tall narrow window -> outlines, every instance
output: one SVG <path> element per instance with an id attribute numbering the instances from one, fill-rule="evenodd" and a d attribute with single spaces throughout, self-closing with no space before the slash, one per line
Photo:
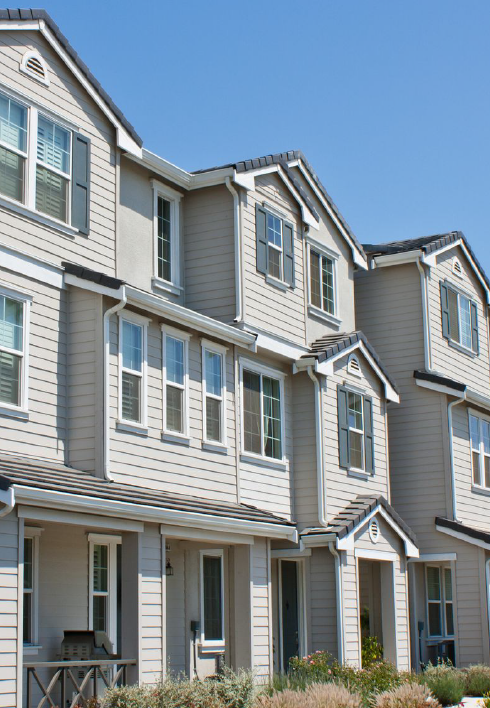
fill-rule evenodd
<path id="1" fill-rule="evenodd" d="M 222 551 L 201 552 L 201 604 L 202 626 L 202 638 L 203 644 L 216 643 L 224 643 L 224 587 L 223 564 L 223 555 Z"/>
<path id="2" fill-rule="evenodd" d="M 310 248 L 310 301 L 313 306 L 321 309 L 328 314 L 335 315 L 334 276 L 334 263 L 332 259 L 315 251 Z"/>
<path id="3" fill-rule="evenodd" d="M 348 394 L 348 410 L 349 432 L 350 463 L 352 468 L 364 470 L 364 427 L 363 414 L 362 395 L 349 391 Z"/>
<path id="4" fill-rule="evenodd" d="M 185 341 L 166 334 L 165 347 L 166 385 L 166 429 L 172 432 L 184 433 L 184 405 L 185 383 Z"/>
<path id="5" fill-rule="evenodd" d="M 24 316 L 25 303 L 0 292 L 0 403 L 19 408 L 22 404 L 24 383 L 24 361 L 25 357 Z"/>
<path id="6" fill-rule="evenodd" d="M 69 131 L 40 115 L 38 119 L 36 181 L 36 209 L 41 212 L 65 222 L 68 220 L 69 189 L 71 168 L 71 135 Z"/>
<path id="7" fill-rule="evenodd" d="M 24 644 L 30 644 L 34 643 L 33 639 L 34 593 L 34 539 L 26 537 L 24 540 L 24 578 L 23 601 L 23 640 Z"/>
<path id="8" fill-rule="evenodd" d="M 281 381 L 264 373 L 243 369 L 242 379 L 243 385 L 243 445 L 244 451 L 275 459 L 282 459 L 283 455 L 282 444 L 282 408 Z"/>
<path id="9" fill-rule="evenodd" d="M 108 632 L 109 618 L 108 610 L 109 586 L 109 546 L 104 544 L 93 544 L 93 583 L 92 606 L 93 630 L 100 631 Z"/>
<path id="10" fill-rule="evenodd" d="M 427 595 L 428 635 L 432 637 L 454 636 L 453 598 L 452 587 L 452 576 L 451 569 L 446 567 L 432 566 L 426 566 Z"/>
<path id="11" fill-rule="evenodd" d="M 479 348 L 478 317 L 478 310 L 476 302 L 467 297 L 446 282 L 440 282 L 442 328 L 443 336 L 451 342 L 461 346 L 466 350 L 478 354 Z"/>
<path id="12" fill-rule="evenodd" d="M 342 386 L 337 386 L 338 404 L 339 448 L 339 461 L 340 467 L 359 472 L 373 474 L 375 465 L 374 454 L 373 407 L 373 401 L 371 397 L 356 392 Z"/>
<path id="13" fill-rule="evenodd" d="M 226 437 L 225 422 L 225 361 L 226 349 L 211 342 L 203 341 L 203 355 L 202 359 L 203 373 L 203 402 L 204 440 L 213 443 L 224 443 Z"/>
<path id="14" fill-rule="evenodd" d="M 469 424 L 472 462 L 473 482 L 476 486 L 490 488 L 490 421 L 469 413 Z"/>
<path id="15" fill-rule="evenodd" d="M 121 317 L 120 321 L 121 353 L 121 387 L 120 416 L 123 421 L 139 424 L 145 424 L 146 412 L 146 383 L 145 379 L 146 369 L 146 326 Z"/>
<path id="16" fill-rule="evenodd" d="M 27 108 L 5 96 L 0 94 L 0 194 L 20 202 L 25 202 L 25 181 L 27 154 Z"/>
<path id="17" fill-rule="evenodd" d="M 152 180 L 153 194 L 154 275 L 152 279 L 152 286 L 155 290 L 178 295 L 182 292 L 181 284 L 180 251 L 180 201 L 183 194 L 156 180 Z"/>
<path id="18" fill-rule="evenodd" d="M 157 202 L 158 211 L 157 216 L 158 232 L 157 236 L 158 246 L 158 277 L 170 282 L 172 281 L 171 264 L 171 202 L 159 196 Z"/>
<path id="19" fill-rule="evenodd" d="M 120 565 L 121 554 L 117 551 L 121 543 L 121 537 L 103 534 L 91 533 L 88 535 L 89 545 L 89 629 L 105 632 L 113 644 L 114 652 L 118 652 L 118 618 L 120 610 L 121 580 Z"/>
<path id="20" fill-rule="evenodd" d="M 282 279 L 282 253 L 283 249 L 282 242 L 282 220 L 272 214 L 268 213 L 267 216 L 267 237 L 269 246 L 268 261 L 268 269 L 269 275 L 278 279 Z"/>
<path id="21" fill-rule="evenodd" d="M 450 568 L 444 568 L 444 588 L 445 610 L 445 614 L 446 636 L 453 636 L 454 634 L 453 600 L 452 581 L 452 574 Z"/>

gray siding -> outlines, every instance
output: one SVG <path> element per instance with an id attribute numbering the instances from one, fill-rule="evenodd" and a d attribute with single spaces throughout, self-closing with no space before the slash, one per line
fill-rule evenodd
<path id="1" fill-rule="evenodd" d="M 162 538 L 157 525 L 146 524 L 144 532 L 140 536 L 140 589 L 139 602 L 140 624 L 140 642 L 139 663 L 140 680 L 144 683 L 154 684 L 161 680 L 166 664 L 166 658 L 164 642 L 164 594 L 165 590 L 164 585 L 166 578 L 163 567 Z"/>
<path id="2" fill-rule="evenodd" d="M 18 588 L 19 584 L 18 551 L 19 539 L 17 514 L 13 512 L 0 520 L 0 706 L 8 708 L 17 704 L 17 693 L 19 689 L 17 678 L 17 658 L 18 642 L 23 640 L 18 635 L 18 622 L 20 621 L 18 607 Z"/>
<path id="3" fill-rule="evenodd" d="M 310 615 L 311 651 L 328 651 L 337 657 L 338 652 L 337 635 L 337 601 L 334 557 L 327 548 L 313 548 L 309 566 L 310 603 L 309 611 Z"/>
<path id="4" fill-rule="evenodd" d="M 313 526 L 318 524 L 318 494 L 316 448 L 315 399 L 315 392 L 313 384 L 306 373 L 298 373 L 292 377 L 293 401 L 293 433 L 295 469 L 294 478 L 294 517 L 300 527 Z"/>
<path id="5" fill-rule="evenodd" d="M 270 650 L 272 639 L 271 581 L 270 558 L 270 542 L 266 539 L 256 537 L 251 547 L 251 576 L 250 580 L 251 592 L 252 647 L 252 665 L 259 681 L 265 681 L 270 677 L 272 670 L 271 655 Z"/>

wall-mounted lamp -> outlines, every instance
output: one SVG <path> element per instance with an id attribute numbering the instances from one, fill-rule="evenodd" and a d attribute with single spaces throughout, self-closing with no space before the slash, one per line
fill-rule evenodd
<path id="1" fill-rule="evenodd" d="M 174 574 L 174 570 L 170 562 L 170 560 L 167 560 L 166 565 L 166 576 L 173 576 Z"/>

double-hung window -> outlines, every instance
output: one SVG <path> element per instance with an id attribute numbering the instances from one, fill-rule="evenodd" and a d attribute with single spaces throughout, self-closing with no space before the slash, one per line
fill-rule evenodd
<path id="1" fill-rule="evenodd" d="M 179 218 L 181 194 L 156 180 L 152 181 L 154 200 L 154 277 L 152 282 L 155 289 L 176 294 L 181 293 L 180 280 L 180 216 Z"/>
<path id="2" fill-rule="evenodd" d="M 148 320 L 132 313 L 124 311 L 120 313 L 120 384 L 119 419 L 124 422 L 141 426 L 146 426 L 146 413 L 147 333 L 147 326 Z"/>
<path id="3" fill-rule="evenodd" d="M 89 543 L 89 629 L 105 632 L 113 643 L 115 651 L 117 651 L 118 635 L 118 565 L 120 561 L 118 554 L 118 548 L 121 543 L 121 537 L 101 534 L 90 533 L 88 537 Z"/>
<path id="4" fill-rule="evenodd" d="M 472 463 L 472 467 L 473 485 L 490 489 L 490 420 L 469 413 L 469 423 Z"/>
<path id="5" fill-rule="evenodd" d="M 0 407 L 27 410 L 28 352 L 28 335 L 29 311 L 31 300 L 30 296 L 23 295 L 0 287 Z"/>
<path id="6" fill-rule="evenodd" d="M 184 436 L 188 434 L 188 343 L 190 335 L 185 332 L 162 325 L 163 347 L 163 384 L 164 388 L 163 425 L 164 432 Z"/>
<path id="7" fill-rule="evenodd" d="M 335 267 L 333 259 L 310 248 L 309 256 L 310 272 L 310 304 L 314 307 L 318 308 L 328 314 L 335 316 L 336 312 L 335 301 L 335 285 L 334 278 Z"/>
<path id="8" fill-rule="evenodd" d="M 201 574 L 201 642 L 203 646 L 223 646 L 225 641 L 224 612 L 224 565 L 223 550 L 211 550 L 201 551 Z"/>
<path id="9" fill-rule="evenodd" d="M 226 401 L 225 369 L 226 353 L 226 348 L 202 339 L 203 394 L 203 436 L 205 442 L 226 444 L 226 417 L 225 413 Z"/>
<path id="10" fill-rule="evenodd" d="M 441 301 L 442 331 L 444 337 L 451 343 L 461 347 L 466 351 L 472 352 L 478 355 L 479 349 L 478 316 L 477 304 L 467 296 L 446 282 L 440 282 Z"/>
<path id="11" fill-rule="evenodd" d="M 372 398 L 339 385 L 338 390 L 339 446 L 339 456 L 340 466 L 352 470 L 372 474 L 374 470 L 373 417 L 373 405 Z"/>
<path id="12" fill-rule="evenodd" d="M 294 228 L 292 223 L 262 205 L 256 205 L 256 212 L 257 271 L 277 281 L 281 281 L 290 287 L 294 287 Z"/>
<path id="13" fill-rule="evenodd" d="M 89 225 L 90 173 L 90 140 L 81 134 L 58 121 L 37 107 L 18 101 L 6 94 L 0 92 L 0 196 L 23 205 L 33 212 L 50 217 L 59 222 L 70 224 L 84 233 L 88 233 Z"/>
<path id="14" fill-rule="evenodd" d="M 428 634 L 429 637 L 452 637 L 454 632 L 453 596 L 452 587 L 452 573 L 450 567 L 436 566 L 426 566 L 426 573 Z"/>
<path id="15" fill-rule="evenodd" d="M 263 368 L 258 369 L 242 365 L 242 372 L 243 440 L 242 444 L 243 452 L 278 460 L 283 460 L 283 398 L 283 377 Z"/>

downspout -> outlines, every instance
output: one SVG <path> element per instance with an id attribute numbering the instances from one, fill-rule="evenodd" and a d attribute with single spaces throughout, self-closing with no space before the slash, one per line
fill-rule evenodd
<path id="1" fill-rule="evenodd" d="M 416 264 L 420 273 L 421 283 L 422 308 L 424 337 L 424 362 L 426 371 L 431 371 L 432 367 L 431 339 L 430 332 L 430 321 L 428 307 L 427 276 L 420 259 L 417 259 Z"/>
<path id="2" fill-rule="evenodd" d="M 324 437 L 323 422 L 322 399 L 322 393 L 320 383 L 317 377 L 313 372 L 313 366 L 309 365 L 306 370 L 310 378 L 313 382 L 315 390 L 315 412 L 316 434 L 316 457 L 317 477 L 318 499 L 318 517 L 319 525 L 323 527 L 327 527 L 325 503 L 324 466 L 324 460 L 323 441 Z"/>
<path id="3" fill-rule="evenodd" d="M 238 324 L 242 322 L 244 318 L 243 308 L 242 277 L 241 231 L 241 219 L 240 198 L 238 192 L 232 185 L 230 177 L 225 177 L 225 183 L 227 188 L 233 196 L 234 208 L 234 257 L 235 279 L 235 292 L 236 314 L 233 323 Z"/>
<path id="4" fill-rule="evenodd" d="M 121 300 L 105 312 L 103 317 L 104 337 L 103 377 L 104 397 L 104 412 L 103 450 L 104 454 L 103 471 L 103 476 L 107 481 L 112 479 L 110 471 L 110 387 L 109 382 L 110 374 L 109 370 L 110 364 L 110 319 L 112 315 L 125 307 L 127 300 L 126 288 L 124 284 L 121 287 Z"/>
<path id="5" fill-rule="evenodd" d="M 461 403 L 465 400 L 465 395 L 463 392 L 463 396 L 453 401 L 448 404 L 448 423 L 449 443 L 450 465 L 451 480 L 452 502 L 452 513 L 454 521 L 458 521 L 457 508 L 456 481 L 453 445 L 453 427 L 452 408 Z"/>
<path id="6" fill-rule="evenodd" d="M 338 552 L 335 546 L 337 542 L 333 541 L 329 541 L 328 547 L 335 560 L 336 597 L 337 613 L 337 632 L 338 654 L 338 659 L 339 663 L 343 664 L 345 660 L 344 653 L 344 640 L 343 623 L 342 610 L 343 606 L 342 587 L 341 560 Z"/>

